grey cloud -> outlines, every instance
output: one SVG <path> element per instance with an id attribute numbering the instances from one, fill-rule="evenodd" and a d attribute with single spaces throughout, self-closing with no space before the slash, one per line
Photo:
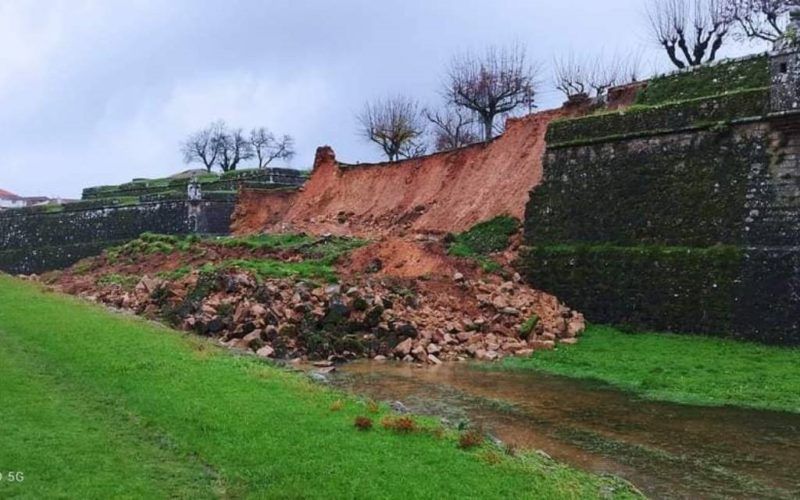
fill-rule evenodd
<path id="1" fill-rule="evenodd" d="M 530 56 L 548 64 L 556 53 L 570 50 L 592 52 L 633 47 L 658 60 L 661 56 L 647 43 L 640 28 L 642 0 L 483 1 L 469 0 L 372 0 L 260 0 L 16 1 L 0 6 L 0 64 L 0 97 L 0 187 L 23 194 L 77 196 L 86 185 L 124 182 L 133 177 L 168 175 L 183 168 L 176 145 L 186 134 L 218 117 L 246 127 L 264 124 L 275 131 L 295 135 L 298 151 L 294 167 L 310 167 L 316 145 L 331 144 L 340 157 L 349 161 L 377 159 L 376 152 L 356 135 L 354 115 L 366 99 L 403 92 L 435 105 L 444 66 L 453 52 L 518 41 L 527 45 Z M 544 80 L 541 106 L 556 106 L 560 100 Z"/>

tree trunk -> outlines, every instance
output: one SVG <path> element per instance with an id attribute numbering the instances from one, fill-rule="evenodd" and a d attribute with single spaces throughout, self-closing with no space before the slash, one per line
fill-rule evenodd
<path id="1" fill-rule="evenodd" d="M 493 135 L 493 124 L 494 116 L 490 115 L 483 118 L 484 128 L 484 141 L 487 142 L 491 140 Z"/>

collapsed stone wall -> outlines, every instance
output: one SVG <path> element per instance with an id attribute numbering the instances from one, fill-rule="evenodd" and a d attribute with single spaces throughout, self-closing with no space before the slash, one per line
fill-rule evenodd
<path id="1" fill-rule="evenodd" d="M 337 161 L 332 149 L 327 147 L 319 149 L 312 174 L 301 190 L 287 203 L 287 195 L 249 190 L 241 198 L 234 224 L 237 232 L 285 230 L 299 230 L 315 233 L 369 235 L 409 232 L 456 232 L 466 230 L 476 223 L 504 214 L 522 218 L 529 190 L 541 180 L 541 159 L 544 149 L 544 135 L 551 120 L 580 113 L 582 109 L 560 109 L 509 120 L 504 134 L 487 144 L 478 144 L 456 150 L 393 163 L 349 165 Z"/>
<path id="2" fill-rule="evenodd" d="M 249 187 L 242 187 L 239 192 L 236 207 L 232 218 L 231 233 L 241 235 L 258 233 L 269 227 L 275 227 L 281 224 L 287 212 L 294 202 L 299 192 L 297 189 L 284 189 L 268 190 Z"/>
<path id="3" fill-rule="evenodd" d="M 147 203 L 125 206 L 112 206 L 48 213 L 9 211 L 0 213 L 0 271 L 17 274 L 39 273 L 50 270 L 64 268 L 83 258 L 98 254 L 105 248 L 136 238 L 145 232 L 179 235 L 184 234 L 228 234 L 234 203 L 232 199 L 224 201 L 178 201 Z"/>
<path id="4" fill-rule="evenodd" d="M 800 345 L 800 115 L 777 113 L 770 105 L 771 88 L 762 87 L 700 98 L 693 95 L 684 101 L 554 123 L 549 131 L 543 183 L 532 191 L 526 212 L 525 241 L 519 264 L 532 285 L 554 294 L 586 315 L 588 320 L 644 329 L 722 335 L 779 344 Z M 768 81 L 765 58 L 750 58 L 742 65 L 764 64 L 764 72 L 755 82 Z"/>

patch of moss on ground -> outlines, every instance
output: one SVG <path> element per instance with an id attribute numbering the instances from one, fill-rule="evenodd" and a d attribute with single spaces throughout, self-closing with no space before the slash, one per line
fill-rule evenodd
<path id="1" fill-rule="evenodd" d="M 189 251 L 200 239 L 197 235 L 183 236 L 164 235 L 149 233 L 143 233 L 139 238 L 128 242 L 122 245 L 108 249 L 106 252 L 106 256 L 110 262 L 116 262 L 121 256 L 133 256 L 141 254 L 170 253 L 177 251 Z"/>
<path id="2" fill-rule="evenodd" d="M 305 234 L 259 234 L 237 237 L 228 237 L 215 240 L 214 242 L 223 246 L 236 248 L 241 247 L 248 248 L 253 250 L 268 249 L 287 249 L 299 245 L 310 244 L 315 238 Z"/>
<path id="3" fill-rule="evenodd" d="M 366 244 L 365 240 L 343 237 L 318 238 L 307 234 L 262 234 L 239 237 L 222 238 L 213 241 L 217 244 L 227 247 L 241 247 L 256 250 L 294 250 L 301 254 L 304 258 L 318 260 L 328 264 L 333 264 L 343 255 Z"/>
<path id="4" fill-rule="evenodd" d="M 479 255 L 485 255 L 504 250 L 508 247 L 510 238 L 514 234 L 519 230 L 520 223 L 518 219 L 508 216 L 499 216 L 493 219 L 479 223 L 466 232 L 455 235 L 454 240 L 449 250 L 450 254 L 459 257 L 473 257 Z"/>
<path id="5" fill-rule="evenodd" d="M 467 231 L 453 236 L 448 249 L 449 254 L 456 257 L 469 258 L 476 260 L 486 272 L 498 272 L 503 269 L 500 264 L 489 258 L 489 254 L 506 250 L 510 243 L 510 237 L 520 229 L 520 220 L 509 216 L 499 216 L 490 220 L 477 224 Z"/>
<path id="6" fill-rule="evenodd" d="M 139 276 L 111 273 L 102 276 L 97 279 L 96 283 L 101 286 L 110 286 L 115 285 L 127 290 L 133 289 L 139 282 L 141 278 Z"/>
<path id="7" fill-rule="evenodd" d="M 192 269 L 190 266 L 182 266 L 172 271 L 166 271 L 158 273 L 157 276 L 160 278 L 171 281 L 179 280 L 187 276 L 191 273 Z"/>
<path id="8" fill-rule="evenodd" d="M 256 259 L 233 259 L 213 267 L 217 269 L 228 268 L 238 268 L 251 271 L 261 278 L 286 278 L 291 277 L 332 282 L 338 281 L 334 266 L 344 255 L 366 244 L 365 240 L 344 237 L 318 238 L 303 234 L 273 234 L 221 239 L 215 242 L 226 247 L 242 247 L 254 250 L 275 250 L 296 251 L 304 260 L 300 262 L 286 262 L 275 259 L 262 258 Z"/>
<path id="9" fill-rule="evenodd" d="M 253 272 L 257 277 L 265 279 L 276 278 L 299 278 L 313 280 L 320 280 L 332 283 L 338 281 L 336 273 L 332 266 L 319 261 L 285 262 L 272 259 L 232 259 L 217 265 L 207 265 L 202 268 L 202 272 L 212 272 L 216 270 L 231 269 L 236 268 Z"/>

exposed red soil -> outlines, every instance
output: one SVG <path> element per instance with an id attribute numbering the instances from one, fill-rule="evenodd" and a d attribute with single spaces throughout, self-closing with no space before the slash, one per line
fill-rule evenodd
<path id="1" fill-rule="evenodd" d="M 464 265 L 459 266 L 450 258 L 446 255 L 440 244 L 434 241 L 414 241 L 394 237 L 383 239 L 354 251 L 346 258 L 340 268 L 343 273 L 352 275 L 369 271 L 379 275 L 393 276 L 404 278 L 415 278 L 439 275 L 451 276 L 456 272 L 464 270 Z"/>
<path id="2" fill-rule="evenodd" d="M 304 231 L 308 233 L 370 236 L 419 232 L 461 232 L 480 222 L 504 214 L 522 218 L 530 190 L 541 181 L 545 134 L 549 123 L 556 118 L 581 113 L 581 108 L 545 111 L 517 119 L 509 119 L 505 133 L 488 144 L 479 144 L 456 150 L 393 163 L 350 165 L 338 163 L 330 147 L 319 147 L 312 176 L 292 200 L 286 195 L 244 190 L 233 226 L 238 235 L 258 231 Z"/>
<path id="3" fill-rule="evenodd" d="M 293 189 L 275 190 L 241 189 L 238 196 L 236 208 L 232 220 L 231 230 L 234 234 L 243 235 L 259 233 L 266 227 L 273 227 L 281 222 L 288 209 L 295 201 L 298 191 Z"/>
<path id="4" fill-rule="evenodd" d="M 640 91 L 647 87 L 647 82 L 636 82 L 625 85 L 618 86 L 608 90 L 608 101 L 605 107 L 610 110 L 616 110 L 629 107 L 635 103 L 636 98 Z"/>

